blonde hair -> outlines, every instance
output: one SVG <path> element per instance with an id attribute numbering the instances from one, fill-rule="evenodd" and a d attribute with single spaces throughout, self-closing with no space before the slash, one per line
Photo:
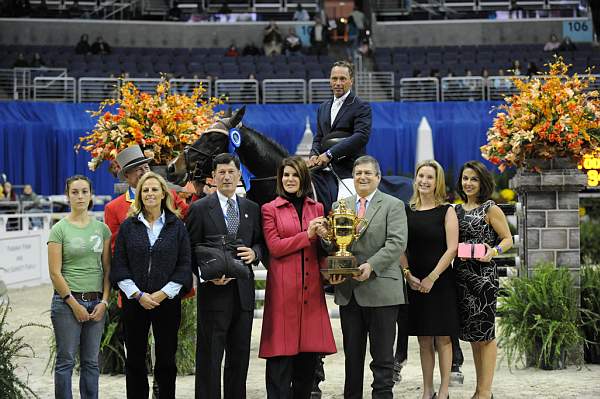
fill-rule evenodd
<path id="1" fill-rule="evenodd" d="M 136 194 L 134 202 L 131 205 L 128 212 L 128 216 L 133 216 L 137 215 L 144 210 L 143 201 L 142 203 L 141 194 L 142 188 L 145 182 L 150 179 L 154 179 L 158 181 L 165 195 L 161 204 L 161 210 L 165 211 L 165 208 L 178 217 L 181 218 L 180 211 L 175 208 L 174 201 L 171 191 L 170 191 L 164 178 L 158 174 L 153 172 L 146 172 L 140 179 L 136 188 Z"/>
<path id="2" fill-rule="evenodd" d="M 434 202 L 436 207 L 442 204 L 446 203 L 446 197 L 447 199 L 444 170 L 441 165 L 435 160 L 426 160 L 418 163 L 416 167 L 413 183 L 413 194 L 409 201 L 411 209 L 415 210 L 421 206 L 421 200 L 417 186 L 416 178 L 420 169 L 426 166 L 432 167 L 435 171 L 435 177 Z"/>

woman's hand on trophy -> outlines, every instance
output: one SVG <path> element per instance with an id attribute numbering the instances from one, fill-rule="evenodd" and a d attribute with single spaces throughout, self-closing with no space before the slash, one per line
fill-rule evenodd
<path id="1" fill-rule="evenodd" d="M 324 217 L 317 217 L 309 222 L 309 225 L 307 231 L 309 239 L 313 239 L 317 236 L 325 238 L 327 235 L 327 230 L 324 226 L 325 221 Z"/>

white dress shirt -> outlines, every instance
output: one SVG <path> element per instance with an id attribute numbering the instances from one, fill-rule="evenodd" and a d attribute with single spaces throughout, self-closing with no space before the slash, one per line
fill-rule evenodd
<path id="1" fill-rule="evenodd" d="M 350 90 L 347 92 L 342 96 L 338 98 L 334 97 L 333 102 L 331 108 L 330 119 L 331 117 L 331 124 L 332 126 L 334 122 L 336 117 L 344 102 L 348 96 L 350 92 Z"/>

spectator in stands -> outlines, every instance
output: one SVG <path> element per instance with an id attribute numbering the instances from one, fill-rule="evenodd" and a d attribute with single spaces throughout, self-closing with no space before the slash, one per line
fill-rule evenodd
<path id="1" fill-rule="evenodd" d="M 72 398 L 72 374 L 78 357 L 79 359 L 79 390 L 83 398 L 98 398 L 98 388 L 99 372 L 98 359 L 101 339 L 104 329 L 110 291 L 110 283 L 108 278 L 110 271 L 110 232 L 107 226 L 88 213 L 92 205 L 92 182 L 85 176 L 75 175 L 66 180 L 66 193 L 71 209 L 68 215 L 53 226 L 48 239 L 48 261 L 49 273 L 54 289 L 51 305 L 51 318 L 55 336 L 56 348 L 56 361 L 54 375 L 54 390 L 56 398 Z"/>
<path id="2" fill-rule="evenodd" d="M 539 70 L 535 62 L 530 62 L 528 63 L 527 72 L 527 76 L 531 77 L 532 76 L 537 75 L 539 72 Z"/>
<path id="3" fill-rule="evenodd" d="M 16 60 L 15 60 L 13 64 L 13 68 L 24 68 L 29 67 L 29 64 L 25 58 L 23 53 L 19 53 Z"/>
<path id="4" fill-rule="evenodd" d="M 505 73 L 504 69 L 500 68 L 498 71 L 498 78 L 494 79 L 493 84 L 494 89 L 499 90 L 508 90 L 512 86 L 512 82 L 508 79 L 504 77 Z"/>
<path id="5" fill-rule="evenodd" d="M 96 55 L 100 54 L 101 55 L 110 54 L 111 50 L 110 46 L 104 41 L 102 36 L 98 36 L 95 42 L 92 44 L 91 48 L 91 52 Z"/>
<path id="6" fill-rule="evenodd" d="M 569 36 L 565 36 L 559 48 L 559 51 L 573 51 L 577 50 L 576 46 L 575 45 L 572 41 Z"/>
<path id="7" fill-rule="evenodd" d="M 35 12 L 35 16 L 38 18 L 46 18 L 50 16 L 50 13 L 46 3 L 46 0 L 41 0 L 40 5 L 36 8 Z"/>
<path id="8" fill-rule="evenodd" d="M 522 75 L 520 60 L 514 60 L 512 64 L 512 67 L 510 71 L 513 75 L 518 76 Z"/>
<path id="9" fill-rule="evenodd" d="M 30 67 L 34 68 L 38 68 L 45 67 L 46 65 L 44 61 L 38 52 L 36 52 L 33 57 L 30 63 Z"/>
<path id="10" fill-rule="evenodd" d="M 367 24 L 367 20 L 365 15 L 360 9 L 355 2 L 354 9 L 349 18 L 349 23 L 353 26 L 357 33 L 356 43 L 361 43 L 362 39 L 366 37 Z"/>
<path id="11" fill-rule="evenodd" d="M 6 181 L 3 185 L 4 199 L 6 201 L 18 201 L 18 197 L 17 195 L 12 188 L 12 184 L 10 182 Z"/>
<path id="12" fill-rule="evenodd" d="M 310 17 L 307 11 L 303 7 L 301 3 L 297 3 L 297 8 L 293 15 L 293 20 L 296 21 L 309 21 Z"/>
<path id="13" fill-rule="evenodd" d="M 555 34 L 552 34 L 549 41 L 545 43 L 543 50 L 547 52 L 552 52 L 559 49 L 561 42 L 560 42 Z"/>
<path id="14" fill-rule="evenodd" d="M 177 1 L 173 1 L 173 3 L 172 7 L 168 10 L 167 17 L 166 19 L 170 21 L 181 21 L 182 17 L 182 12 Z"/>
<path id="15" fill-rule="evenodd" d="M 40 199 L 37 194 L 33 190 L 31 184 L 26 184 L 20 197 L 20 201 L 22 205 L 22 213 L 37 213 L 42 212 Z M 39 217 L 33 217 L 29 219 L 30 226 L 34 229 L 41 228 L 43 227 L 43 218 Z"/>
<path id="16" fill-rule="evenodd" d="M 457 84 L 455 80 L 445 80 L 443 81 L 442 82 L 442 90 L 445 91 L 451 90 L 455 90 L 457 86 Z M 444 77 L 450 78 L 454 77 L 454 75 L 453 71 L 449 70 L 448 69 L 447 75 Z"/>
<path id="17" fill-rule="evenodd" d="M 79 5 L 79 1 L 78 0 L 74 0 L 72 4 L 67 10 L 67 16 L 70 18 L 78 18 L 82 15 L 82 11 Z"/>
<path id="18" fill-rule="evenodd" d="M 20 197 L 21 202 L 23 202 L 23 210 L 30 211 L 34 209 L 39 210 L 40 206 L 40 199 L 37 194 L 33 190 L 31 184 L 26 184 L 23 189 L 23 191 Z"/>
<path id="19" fill-rule="evenodd" d="M 256 46 L 254 42 L 250 42 L 244 47 L 242 51 L 242 55 L 247 56 L 253 56 L 260 55 L 261 53 L 260 49 Z"/>
<path id="20" fill-rule="evenodd" d="M 312 52 L 317 55 L 327 55 L 328 38 L 328 34 L 327 27 L 323 25 L 320 18 L 316 17 L 315 20 L 315 24 L 310 32 L 310 39 L 312 48 Z"/>
<path id="21" fill-rule="evenodd" d="M 285 39 L 284 43 L 284 47 L 286 54 L 295 54 L 301 51 L 302 45 L 300 38 L 296 34 L 294 28 L 289 28 L 288 34 Z"/>
<path id="22" fill-rule="evenodd" d="M 75 53 L 77 54 L 81 54 L 85 55 L 91 53 L 91 47 L 89 43 L 89 36 L 86 34 L 82 34 L 79 41 L 76 46 L 75 49 Z"/>
<path id="23" fill-rule="evenodd" d="M 278 26 L 275 21 L 271 20 L 268 26 L 265 28 L 263 36 L 263 47 L 265 55 L 281 54 L 283 46 L 283 39 Z"/>
<path id="24" fill-rule="evenodd" d="M 239 56 L 239 52 L 236 46 L 232 43 L 229 47 L 227 51 L 225 52 L 225 56 L 230 57 L 237 57 Z"/>

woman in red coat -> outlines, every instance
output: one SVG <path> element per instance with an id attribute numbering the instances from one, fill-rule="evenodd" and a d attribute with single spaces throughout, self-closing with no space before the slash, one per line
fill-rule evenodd
<path id="1" fill-rule="evenodd" d="M 281 398 L 308 399 L 311 395 L 311 391 L 318 355 L 335 353 L 336 349 L 321 280 L 319 260 L 319 236 L 324 237 L 327 233 L 323 216 L 323 206 L 307 196 L 311 189 L 310 174 L 302 157 L 290 157 L 283 160 L 278 170 L 277 183 L 277 199 L 262 206 L 264 236 L 270 255 L 259 357 L 267 359 L 266 372 L 266 386 L 268 399 Z"/>

